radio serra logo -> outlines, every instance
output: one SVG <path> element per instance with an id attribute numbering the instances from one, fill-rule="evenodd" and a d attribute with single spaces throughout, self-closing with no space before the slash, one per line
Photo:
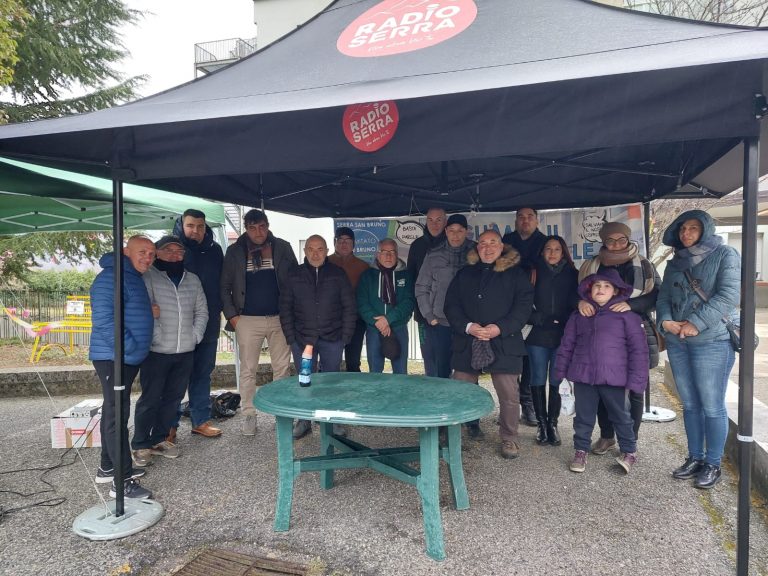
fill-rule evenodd
<path id="1" fill-rule="evenodd" d="M 344 54 L 353 57 L 376 57 L 408 52 L 436 45 L 460 33 L 472 24 L 477 14 L 477 7 L 473 0 L 385 0 L 367 11 L 351 23 L 342 33 L 337 42 L 337 49 Z"/>
<path id="2" fill-rule="evenodd" d="M 380 149 L 392 139 L 396 131 L 399 121 L 398 109 L 394 101 L 383 101 L 379 102 L 351 105 L 346 108 L 342 120 L 344 133 L 348 141 L 356 148 L 365 152 L 373 152 Z"/>

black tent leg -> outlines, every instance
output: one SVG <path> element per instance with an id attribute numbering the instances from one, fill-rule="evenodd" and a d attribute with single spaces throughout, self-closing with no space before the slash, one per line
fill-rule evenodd
<path id="1" fill-rule="evenodd" d="M 123 429 L 121 424 L 122 420 L 122 399 L 126 391 L 123 383 L 124 377 L 124 351 L 123 328 L 124 309 L 123 302 L 123 286 L 124 270 L 122 257 L 123 235 L 123 190 L 122 181 L 113 179 L 113 249 L 115 254 L 114 265 L 114 358 L 113 384 L 115 407 L 115 444 L 113 451 L 114 478 L 116 497 L 116 517 L 124 515 L 124 472 L 122 464 L 122 445 Z"/>
<path id="2" fill-rule="evenodd" d="M 757 203 L 759 165 L 759 138 L 745 139 L 742 233 L 741 316 L 741 332 L 743 347 L 738 359 L 739 365 L 738 428 L 737 438 L 738 446 L 739 484 L 737 530 L 737 576 L 747 576 L 749 571 L 749 535 L 751 479 L 752 459 L 754 446 L 753 439 L 753 398 L 754 352 L 753 342 L 755 326 L 755 303 Z"/>
<path id="3" fill-rule="evenodd" d="M 653 255 L 650 252 L 650 217 L 651 205 L 649 201 L 643 203 L 644 221 L 644 239 L 646 256 L 650 261 Z M 645 393 L 645 413 L 651 413 L 651 403 L 650 399 L 651 393 L 650 387 L 651 383 L 649 378 Z"/>

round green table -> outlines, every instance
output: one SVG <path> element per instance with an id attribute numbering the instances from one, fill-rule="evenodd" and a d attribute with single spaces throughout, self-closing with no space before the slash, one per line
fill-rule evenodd
<path id="1" fill-rule="evenodd" d="M 279 479 L 274 531 L 289 530 L 294 478 L 303 471 L 320 471 L 321 488 L 330 489 L 333 485 L 333 471 L 337 469 L 368 467 L 394 478 L 416 486 L 421 498 L 427 555 L 437 560 L 445 559 L 442 524 L 439 506 L 439 462 L 441 458 L 447 463 L 456 508 L 460 510 L 470 507 L 464 478 L 461 453 L 461 424 L 482 417 L 494 409 L 492 396 L 482 387 L 461 381 L 418 376 L 359 373 L 317 373 L 312 375 L 311 387 L 301 388 L 297 376 L 275 381 L 259 389 L 254 399 L 256 409 L 276 416 L 276 427 Z M 332 424 L 419 428 L 419 447 L 371 448 L 332 433 Z M 292 431 L 293 419 L 313 420 L 320 424 L 320 456 L 298 459 L 294 457 Z M 440 447 L 438 441 L 438 427 L 447 427 L 447 446 Z M 418 470 L 406 464 L 413 461 L 420 461 Z"/>

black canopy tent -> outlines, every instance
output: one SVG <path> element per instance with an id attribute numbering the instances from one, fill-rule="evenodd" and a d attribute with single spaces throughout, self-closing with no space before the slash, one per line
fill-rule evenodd
<path id="1" fill-rule="evenodd" d="M 393 216 L 436 205 L 451 210 L 510 210 L 526 204 L 542 208 L 613 204 L 672 196 L 722 195 L 745 183 L 743 323 L 746 342 L 754 331 L 754 218 L 758 155 L 768 58 L 768 30 L 698 23 L 640 14 L 577 0 L 338 0 L 305 26 L 258 53 L 212 75 L 125 106 L 79 116 L 0 128 L 0 153 L 92 172 L 105 171 L 117 181 L 134 181 L 183 193 L 309 216 Z M 414 19 L 435 20 L 437 12 L 465 15 L 476 7 L 476 17 L 451 38 L 426 48 L 371 57 L 383 43 L 372 42 L 373 53 L 349 55 L 351 43 L 338 40 L 347 32 L 367 43 L 375 33 L 393 34 L 388 18 L 403 30 L 402 43 L 416 39 Z M 393 100 L 400 116 L 391 142 L 375 152 L 361 152 L 346 140 L 341 124 L 347 105 Z M 740 433 L 742 440 L 742 494 L 739 529 L 746 529 L 751 441 L 752 350 L 741 354 Z M 368 10 L 377 26 L 349 26 Z M 732 170 L 735 157 L 745 165 Z M 740 570 L 747 554 L 740 549 Z"/>
<path id="2" fill-rule="evenodd" d="M 182 193 L 252 205 L 255 193 L 271 209 L 306 216 L 371 216 L 407 214 L 416 205 L 441 205 L 452 211 L 479 208 L 504 211 L 531 202 L 543 208 L 600 205 L 650 199 L 676 192 L 684 195 L 723 194 L 742 184 L 736 176 L 698 181 L 695 177 L 746 137 L 758 136 L 755 95 L 763 93 L 763 59 L 768 53 L 768 31 L 697 23 L 650 16 L 575 0 L 477 0 L 477 17 L 463 33 L 430 48 L 376 58 L 346 56 L 337 49 L 337 38 L 354 19 L 377 3 L 373 0 L 340 0 L 305 26 L 258 53 L 212 75 L 125 106 L 69 118 L 7 127 L 0 132 L 0 152 L 122 167 L 121 177 Z M 395 100 L 401 117 L 393 139 L 376 153 L 360 152 L 346 141 L 341 125 L 344 108 L 355 103 Z M 693 180 L 697 187 L 680 188 Z"/>

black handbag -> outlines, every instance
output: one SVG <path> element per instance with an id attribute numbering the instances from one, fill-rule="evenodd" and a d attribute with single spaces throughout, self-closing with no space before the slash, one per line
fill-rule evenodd
<path id="1" fill-rule="evenodd" d="M 743 345 L 740 333 L 740 317 L 735 322 L 728 317 L 723 316 L 722 320 L 729 335 L 731 346 L 735 352 L 740 353 Z M 683 272 L 691 287 L 700 299 L 706 304 L 709 299 L 700 287 L 698 281 L 693 278 L 689 269 Z M 754 333 L 754 349 L 757 349 L 759 342 L 759 337 Z"/>

